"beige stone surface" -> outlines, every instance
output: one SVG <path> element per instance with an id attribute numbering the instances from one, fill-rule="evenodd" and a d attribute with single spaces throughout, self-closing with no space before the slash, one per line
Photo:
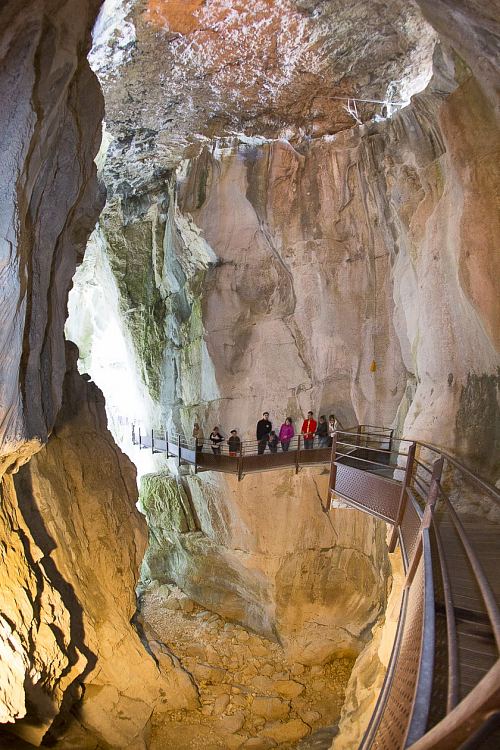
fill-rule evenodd
<path id="1" fill-rule="evenodd" d="M 0 220 L 1 249 L 0 282 L 0 474 L 7 465 L 25 461 L 48 437 L 60 405 L 65 363 L 63 330 L 66 316 L 66 299 L 75 269 L 103 203 L 103 197 L 98 188 L 93 160 L 100 143 L 103 100 L 98 83 L 87 62 L 91 28 L 99 6 L 98 0 L 65 0 L 55 7 L 49 0 L 30 1 L 6 0 L 0 10 L 0 96 L 2 103 L 0 118 L 3 157 Z"/>
<path id="2" fill-rule="evenodd" d="M 301 719 L 297 718 L 283 723 L 281 722 L 276 722 L 266 725 L 262 731 L 262 735 L 272 739 L 279 744 L 284 743 L 292 743 L 296 742 L 305 736 L 310 733 L 310 729 Z"/>
<path id="3" fill-rule="evenodd" d="M 400 553 L 398 551 L 391 556 L 392 584 L 385 615 L 374 629 L 372 639 L 358 657 L 350 677 L 339 723 L 339 730 L 331 746 L 332 750 L 351 750 L 359 745 L 375 707 L 392 651 L 401 604 L 401 599 L 405 577 Z"/>
<path id="4" fill-rule="evenodd" d="M 283 734 L 283 750 L 292 750 L 299 734 L 337 722 L 344 699 L 344 687 L 349 678 L 352 659 L 332 659 L 322 670 L 322 690 L 316 689 L 317 670 L 307 666 L 303 667 L 301 678 L 301 695 L 291 700 L 279 697 L 274 684 L 297 684 L 291 677 L 294 663 L 281 645 L 249 631 L 197 606 L 189 613 L 166 606 L 169 598 L 178 598 L 178 589 L 153 584 L 143 591 L 141 607 L 145 632 L 154 632 L 177 657 L 179 662 L 195 681 L 200 699 L 200 707 L 171 711 L 165 721 L 156 713 L 151 717 L 149 750 L 161 750 L 166 746 L 182 750 L 207 746 L 226 748 L 242 746 L 251 739 L 259 740 L 255 747 L 272 747 L 278 741 L 264 735 L 267 728 L 274 734 Z M 265 666 L 270 675 L 265 684 L 258 679 Z M 215 671 L 223 675 L 221 682 L 211 679 Z M 203 651 L 192 648 L 193 644 L 203 644 Z"/>
<path id="5" fill-rule="evenodd" d="M 183 154 L 190 155 L 207 138 L 239 132 L 272 138 L 285 137 L 295 140 L 304 135 L 313 137 L 350 127 L 356 120 L 345 111 L 346 102 L 335 97 L 357 95 L 361 98 L 380 100 L 388 89 L 393 100 L 408 99 L 414 89 L 414 79 L 428 75 L 436 36 L 415 6 L 396 0 L 380 9 L 365 3 L 352 8 L 339 0 L 332 0 L 319 6 L 312 0 L 255 0 L 252 4 L 236 0 L 188 1 L 152 0 L 132 7 L 128 20 L 134 27 L 134 46 L 126 55 L 126 74 L 115 62 L 114 52 L 121 46 L 125 25 L 111 22 L 108 34 L 99 39 L 92 61 L 106 91 L 109 130 L 119 133 L 125 123 L 134 125 L 134 148 L 142 164 L 142 175 L 129 158 L 119 166 L 132 184 L 142 180 L 144 173 L 154 176 L 154 166 L 147 157 L 153 143 L 157 154 L 156 167 L 171 167 Z M 370 102 L 358 103 L 359 118 L 365 121 L 383 108 Z M 113 161 L 131 155 L 128 142 L 114 144 Z M 366 28 L 378 30 L 367 36 Z"/>
<path id="6" fill-rule="evenodd" d="M 247 750 L 268 750 L 276 745 L 274 741 L 269 738 L 250 738 L 241 746 Z"/>
<path id="7" fill-rule="evenodd" d="M 334 24 L 340 41 L 371 18 L 372 6 L 340 16 L 335 2 L 317 22 L 319 5 L 302 0 L 300 4 L 280 3 L 284 28 L 300 31 L 297 59 L 286 43 L 266 49 L 265 2 L 226 16 L 227 3 L 190 4 L 167 18 L 179 39 L 165 30 L 161 2 L 138 5 L 133 17 L 143 35 L 128 50 L 134 63 L 112 91 L 108 108 L 122 121 L 123 92 L 138 121 L 115 129 L 107 177 L 113 198 L 103 219 L 103 231 L 138 366 L 160 420 L 188 433 L 194 418 L 252 435 L 256 417 L 267 407 L 276 423 L 289 413 L 298 421 L 305 410 L 336 411 L 343 421 L 393 422 L 408 434 L 441 444 L 472 462 L 495 481 L 498 476 L 498 229 L 494 203 L 498 189 L 498 59 L 490 41 L 498 29 L 487 2 L 419 2 L 430 20 L 455 47 L 437 50 L 434 82 L 391 120 L 367 124 L 333 137 L 343 105 L 330 104 L 331 87 L 371 92 L 428 58 L 433 39 L 413 7 L 399 1 L 386 10 L 391 46 L 383 33 L 369 40 L 390 58 L 359 53 L 364 37 L 350 38 L 343 69 L 332 71 L 327 54 L 311 79 L 304 64 L 326 47 Z M 0 290 L 0 528 L 2 575 L 0 630 L 0 718 L 33 744 L 56 739 L 70 707 L 80 704 L 79 723 L 68 727 L 59 747 L 112 746 L 139 750 L 153 735 L 158 747 L 188 742 L 194 748 L 238 746 L 253 732 L 303 732 L 304 696 L 294 699 L 291 722 L 264 729 L 256 716 L 224 739 L 205 724 L 230 668 L 238 677 L 229 694 L 238 697 L 228 716 L 240 713 L 254 691 L 255 661 L 276 681 L 290 680 L 290 668 L 273 671 L 268 647 L 257 634 L 241 639 L 226 666 L 212 664 L 216 650 L 207 649 L 199 665 L 215 697 L 199 709 L 197 688 L 159 635 L 149 632 L 151 656 L 129 621 L 135 611 L 133 588 L 145 541 L 144 526 L 136 512 L 133 471 L 106 431 L 102 397 L 73 373 L 66 382 L 66 399 L 62 408 L 65 362 L 63 331 L 70 280 L 101 205 L 93 161 L 99 142 L 103 100 L 85 59 L 98 2 L 6 0 L 0 11 L 0 127 L 6 148 L 2 176 Z M 200 602 L 262 633 L 282 637 L 287 659 L 303 658 L 309 691 L 318 697 L 332 679 L 332 655 L 356 653 L 385 605 L 386 558 L 380 525 L 339 508 L 327 516 L 321 507 L 326 476 L 317 469 L 235 481 L 207 475 L 178 482 L 149 519 L 162 544 L 151 548 L 146 567 L 153 578 L 177 581 L 188 594 L 163 610 L 163 617 L 193 617 Z M 283 51 L 293 85 L 274 75 L 266 92 L 277 108 L 257 100 L 239 64 L 216 68 L 222 58 L 238 62 L 239 19 L 245 17 L 256 55 L 245 58 L 245 68 L 273 71 Z M 377 656 L 364 651 L 352 684 L 362 703 L 355 726 L 365 721 L 388 649 L 384 638 Z M 148 46 L 160 62 L 159 46 L 179 57 L 167 98 L 162 84 L 143 99 Z M 278 138 L 203 140 L 244 128 Z M 333 704 L 317 711 L 326 723 L 339 712 L 340 689 Z M 209 615 L 203 622 L 207 638 L 220 632 L 220 620 Z M 215 9 L 216 38 L 202 25 Z M 193 515 L 175 504 L 184 491 Z M 299 95 L 322 83 L 319 99 Z M 190 143 L 187 136 L 198 122 L 205 130 Z M 202 45 L 198 63 L 190 54 L 193 41 Z M 179 95 L 186 85 L 194 90 L 191 100 Z M 176 101 L 189 103 L 181 113 L 171 109 Z M 173 175 L 180 153 L 189 158 Z M 196 92 L 186 71 L 198 74 Z M 17 475 L 10 473 L 39 451 Z M 397 60 L 402 41 L 408 57 Z"/>
<path id="8" fill-rule="evenodd" d="M 256 696 L 252 702 L 252 712 L 259 716 L 261 716 L 268 720 L 284 719 L 289 713 L 290 707 L 288 702 L 276 697 Z"/>
<path id="9" fill-rule="evenodd" d="M 273 686 L 277 693 L 286 698 L 295 698 L 299 696 L 304 690 L 304 685 L 293 680 L 278 680 L 274 682 Z"/>
<path id="10" fill-rule="evenodd" d="M 102 229 L 141 369 L 158 406 L 158 420 L 189 435 L 195 419 L 208 431 L 215 423 L 253 440 L 256 419 L 267 408 L 276 426 L 290 413 L 297 427 L 309 407 L 317 413 L 336 412 L 344 425 L 359 422 L 394 424 L 401 432 L 448 447 L 474 463 L 496 480 L 498 472 L 494 425 L 499 418 L 497 392 L 498 362 L 497 213 L 493 204 L 498 186 L 498 127 L 495 100 L 487 97 L 475 77 L 454 51 L 442 44 L 435 53 L 434 78 L 424 92 L 414 97 L 411 105 L 383 122 L 371 123 L 336 134 L 292 144 L 286 140 L 252 141 L 244 138 L 216 141 L 186 161 L 166 181 L 140 185 L 140 206 L 115 192 L 103 215 Z M 146 295 L 141 279 L 155 278 Z"/>
<path id="11" fill-rule="evenodd" d="M 47 731 L 57 738 L 61 732 L 52 722 L 82 697 L 78 722 L 89 732 L 89 743 L 99 741 L 120 749 L 140 740 L 152 714 L 198 706 L 198 696 L 193 682 L 162 643 L 152 639 L 150 656 L 130 622 L 136 608 L 134 590 L 139 563 L 146 544 L 145 523 L 135 508 L 137 493 L 134 467 L 118 448 L 106 428 L 103 395 L 75 371 L 77 352 L 72 345 L 68 350 L 68 370 L 64 382 L 63 405 L 47 445 L 13 476 L 4 475 L 2 485 L 2 514 L 0 528 L 3 543 L 2 578 L 2 653 L 8 668 L 0 687 L 3 721 L 16 721 L 11 730 L 37 745 Z M 69 735 L 60 746 L 72 747 L 72 731 L 79 733 L 79 726 L 69 727 Z"/>
<path id="12" fill-rule="evenodd" d="M 190 533 L 176 510 L 147 512 L 151 529 L 150 542 L 143 567 L 143 578 L 164 581 L 175 580 L 188 596 L 199 603 L 272 638 L 278 634 L 294 661 L 310 664 L 327 662 L 334 655 L 359 653 L 367 626 L 374 623 L 385 605 L 387 564 L 386 559 L 385 524 L 352 510 L 340 509 L 325 512 L 328 472 L 321 468 L 303 469 L 298 475 L 289 470 L 247 476 L 243 481 L 210 473 L 185 478 L 190 508 L 199 530 Z M 153 507 L 149 491 L 152 482 L 148 479 L 141 491 L 141 507 Z M 173 509 L 176 480 L 165 475 L 163 481 L 172 490 L 168 506 Z M 251 655 L 258 658 L 260 646 L 249 641 Z M 185 491 L 178 493 L 177 503 L 186 508 Z M 153 486 L 159 486 L 159 474 Z"/>

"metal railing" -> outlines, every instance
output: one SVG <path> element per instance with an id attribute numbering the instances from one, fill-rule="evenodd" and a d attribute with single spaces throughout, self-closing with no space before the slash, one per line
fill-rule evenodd
<path id="1" fill-rule="evenodd" d="M 395 437 L 392 431 L 366 424 L 335 432 L 331 448 L 304 448 L 301 436 L 296 436 L 287 451 L 259 454 L 257 441 L 243 441 L 237 454 L 231 456 L 226 442 L 218 454 L 212 454 L 210 440 L 197 448 L 193 439 L 161 431 L 135 437 L 139 446 L 169 453 L 181 463 L 191 463 L 197 470 L 213 470 L 237 474 L 240 480 L 245 473 L 295 466 L 296 472 L 302 466 L 318 463 L 330 463 L 329 502 L 338 496 L 352 506 L 390 523 L 393 527 L 389 547 L 392 552 L 400 544 L 406 577 L 396 637 L 382 691 L 359 750 L 397 750 L 410 747 L 414 750 L 470 750 L 490 741 L 488 748 L 500 747 L 500 739 L 496 740 L 500 714 L 500 575 L 500 492 L 453 457 L 430 444 Z"/>
<path id="2" fill-rule="evenodd" d="M 397 634 L 383 689 L 359 750 L 385 748 L 440 749 L 481 747 L 480 743 L 492 742 L 491 747 L 500 747 L 499 738 L 492 736 L 498 729 L 500 714 L 500 577 L 500 492 L 453 457 L 430 444 L 392 437 L 390 449 L 363 443 L 363 453 L 346 456 L 345 447 L 356 445 L 356 433 L 338 433 L 333 447 L 330 480 L 331 496 L 339 495 L 353 506 L 387 521 L 393 525 L 390 550 L 400 543 L 406 576 Z"/>
<path id="3" fill-rule="evenodd" d="M 209 470 L 236 474 L 240 480 L 248 473 L 254 473 L 288 467 L 294 467 L 297 473 L 302 466 L 331 463 L 331 447 L 327 444 L 323 446 L 317 436 L 307 445 L 302 435 L 295 435 L 285 447 L 280 441 L 273 449 L 257 440 L 246 440 L 241 442 L 237 450 L 231 451 L 226 438 L 215 447 L 208 438 L 198 442 L 194 437 L 188 437 L 172 431 L 150 429 L 145 432 L 135 426 L 132 431 L 132 442 L 143 449 L 149 449 L 154 453 L 162 452 L 177 459 L 178 465 L 187 464 L 194 466 L 195 472 Z M 363 451 L 367 446 L 372 448 L 379 446 L 385 451 L 392 443 L 392 431 L 360 425 L 353 428 L 353 445 L 346 443 L 343 449 L 340 443 L 337 448 L 338 453 L 344 451 L 346 455 L 356 453 L 361 456 Z"/>

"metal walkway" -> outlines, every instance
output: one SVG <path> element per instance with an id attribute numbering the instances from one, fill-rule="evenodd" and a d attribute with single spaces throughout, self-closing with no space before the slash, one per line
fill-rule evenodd
<path id="1" fill-rule="evenodd" d="M 339 432 L 334 440 L 330 480 L 331 498 L 339 496 L 358 509 L 385 520 L 393 526 L 390 551 L 399 543 L 407 575 L 395 643 L 384 685 L 360 750 L 411 748 L 415 750 L 472 750 L 476 748 L 500 748 L 500 537 L 500 493 L 452 457 L 431 445 L 393 438 L 391 448 L 383 451 L 375 436 L 366 435 L 363 453 L 353 438 Z M 356 457 L 346 459 L 343 451 L 355 444 L 357 448 Z"/>
<path id="2" fill-rule="evenodd" d="M 180 465 L 187 464 L 193 466 L 196 472 L 209 470 L 237 475 L 240 480 L 247 474 L 292 467 L 298 472 L 301 467 L 320 464 L 331 465 L 332 447 L 320 448 L 316 437 L 312 449 L 305 447 L 302 436 L 294 436 L 287 451 L 282 451 L 280 446 L 274 454 L 267 448 L 263 454 L 258 454 L 258 441 L 242 441 L 238 453 L 230 453 L 227 443 L 220 444 L 220 453 L 213 453 L 210 441 L 206 440 L 196 448 L 194 439 L 185 437 L 176 433 L 159 430 L 151 430 L 144 434 L 134 429 L 132 433 L 132 442 L 143 449 L 148 449 L 155 453 L 166 453 L 168 457 L 174 457 Z M 346 457 L 363 456 L 363 445 L 367 438 L 366 430 L 376 430 L 377 445 L 384 449 L 391 449 L 393 430 L 363 425 L 352 428 L 355 432 L 354 440 L 358 445 L 342 447 L 338 445 L 338 453 L 343 451 Z M 379 453 L 378 457 L 382 462 L 385 456 Z"/>
<path id="3" fill-rule="evenodd" d="M 179 464 L 191 464 L 196 471 L 212 470 L 236 474 L 240 480 L 245 474 L 282 468 L 324 464 L 331 466 L 327 506 L 338 497 L 357 509 L 384 520 L 393 527 L 390 551 L 400 544 L 406 576 L 395 642 L 383 687 L 359 750 L 476 750 L 499 750 L 500 742 L 500 492 L 450 456 L 429 444 L 395 438 L 390 430 L 366 425 L 335 433 L 332 447 L 305 449 L 299 436 L 286 452 L 257 454 L 257 442 L 242 443 L 238 455 L 229 455 L 227 445 L 220 455 L 211 453 L 209 444 L 197 448 L 181 437 L 160 433 L 132 436 L 137 445 L 175 457 Z"/>

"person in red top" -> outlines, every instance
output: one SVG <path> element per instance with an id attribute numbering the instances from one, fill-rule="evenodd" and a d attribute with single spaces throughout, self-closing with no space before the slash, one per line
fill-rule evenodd
<path id="1" fill-rule="evenodd" d="M 313 449 L 314 436 L 316 431 L 317 426 L 317 422 L 313 418 L 313 412 L 309 410 L 307 417 L 303 422 L 301 432 L 304 438 L 304 445 L 305 449 Z"/>

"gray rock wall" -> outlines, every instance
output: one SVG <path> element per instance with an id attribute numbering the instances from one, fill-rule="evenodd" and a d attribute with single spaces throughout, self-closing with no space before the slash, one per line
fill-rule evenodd
<path id="1" fill-rule="evenodd" d="M 146 650 L 130 621 L 135 612 L 134 586 L 146 541 L 145 524 L 135 508 L 137 493 L 134 468 L 107 431 L 103 395 L 77 373 L 74 346 L 67 363 L 64 336 L 67 296 L 75 269 L 105 199 L 98 185 L 94 160 L 100 142 L 103 102 L 99 85 L 87 62 L 91 28 L 100 4 L 96 1 L 6 0 L 0 10 L 0 128 L 2 135 L 2 171 L 0 189 L 0 648 L 0 718 L 2 747 L 16 747 L 15 733 L 34 746 L 69 732 L 61 747 L 140 747 L 153 711 L 162 712 L 166 701 L 170 709 L 197 705 L 197 693 L 188 676 L 161 645 L 152 641 Z M 67 724 L 72 709 L 79 714 L 69 730 Z"/>
<path id="2" fill-rule="evenodd" d="M 430 441 L 455 451 L 494 477 L 498 418 L 498 314 L 495 192 L 498 143 L 496 109 L 463 62 L 451 50 L 437 49 L 434 78 L 426 92 L 414 97 L 412 105 L 383 123 L 369 124 L 295 148 L 285 141 L 215 141 L 177 170 L 175 190 L 172 177 L 138 189 L 133 201 L 116 186 L 101 223 L 121 295 L 124 323 L 136 342 L 138 366 L 157 404 L 158 422 L 190 434 L 192 421 L 201 421 L 207 433 L 217 423 L 227 431 L 235 426 L 246 439 L 253 439 L 255 421 L 266 408 L 277 425 L 290 413 L 297 425 L 310 407 L 316 414 L 334 411 L 345 425 L 360 422 L 394 425 L 406 435 Z"/>
<path id="3" fill-rule="evenodd" d="M 0 57 L 2 68 L 0 96 L 2 101 L 0 120 L 3 154 L 1 229 L 0 353 L 2 370 L 0 385 L 0 467 L 29 455 L 36 445 L 46 440 L 58 411 L 65 368 L 63 328 L 66 316 L 66 300 L 78 258 L 82 254 L 105 198 L 98 191 L 93 160 L 100 142 L 103 101 L 97 81 L 86 60 L 90 39 L 90 29 L 99 5 L 97 0 L 79 3 L 74 0 L 58 3 L 47 0 L 26 3 L 8 0 L 0 11 L 1 42 Z"/>

